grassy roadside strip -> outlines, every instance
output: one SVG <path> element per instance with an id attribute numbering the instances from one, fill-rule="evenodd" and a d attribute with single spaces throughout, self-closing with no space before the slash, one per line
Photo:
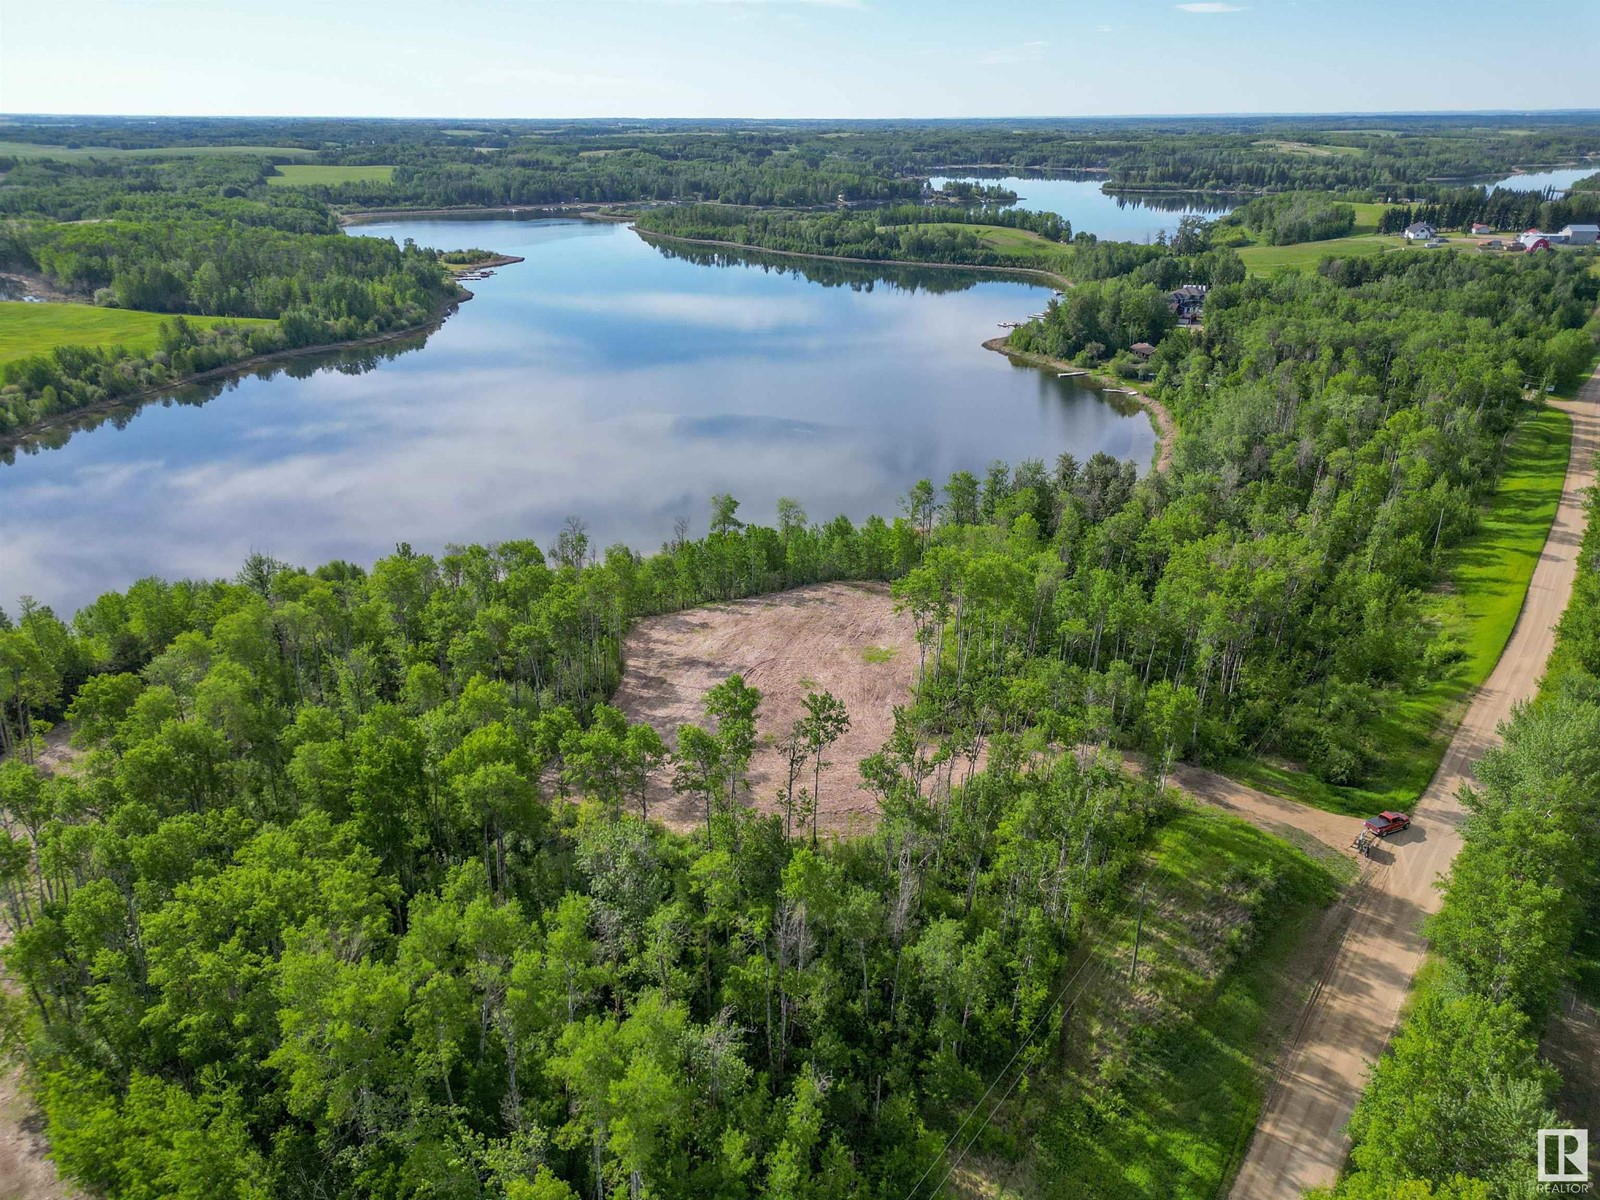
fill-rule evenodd
<path id="1" fill-rule="evenodd" d="M 1263 1102 L 1267 1065 L 1294 1023 L 1324 912 L 1354 875 L 1354 864 L 1330 852 L 1313 857 L 1243 821 L 1201 809 L 1187 809 L 1157 832 L 1151 852 L 1148 899 L 1143 916 L 1136 982 L 1129 984 L 1138 909 L 1130 908 L 1098 945 L 1089 977 L 1095 981 L 1070 1014 L 1067 1054 L 1072 1078 L 1059 1096 L 1040 1088 L 1031 1103 L 1044 1114 L 1037 1137 L 1042 1153 L 1034 1168 L 1050 1184 L 1048 1195 L 1075 1200 L 1107 1197 L 1212 1200 L 1237 1165 Z"/>
<path id="2" fill-rule="evenodd" d="M 1463 654 L 1451 671 L 1423 692 L 1399 700 L 1373 730 L 1379 766 L 1366 786 L 1348 787 L 1330 784 L 1283 764 L 1241 759 L 1226 764 L 1225 773 L 1259 789 L 1338 813 L 1365 815 L 1386 808 L 1407 808 L 1427 786 L 1475 689 L 1489 677 L 1515 626 L 1532 575 L 1559 504 L 1571 443 L 1571 419 L 1558 409 L 1545 407 L 1525 420 L 1513 436 L 1500 486 L 1489 500 L 1479 529 L 1452 551 L 1447 589 L 1433 597 L 1433 614 L 1454 636 Z"/>

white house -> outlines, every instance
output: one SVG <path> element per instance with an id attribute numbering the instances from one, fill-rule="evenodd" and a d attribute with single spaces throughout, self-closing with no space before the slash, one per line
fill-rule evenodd
<path id="1" fill-rule="evenodd" d="M 1570 224 L 1563 228 L 1559 236 L 1565 241 L 1573 245 L 1594 245 L 1600 237 L 1600 225 L 1592 224 Z"/>
<path id="2" fill-rule="evenodd" d="M 1402 237 L 1408 241 L 1426 241 L 1432 239 L 1436 236 L 1436 228 L 1429 223 L 1425 222 L 1417 222 L 1408 226 L 1403 232 Z"/>

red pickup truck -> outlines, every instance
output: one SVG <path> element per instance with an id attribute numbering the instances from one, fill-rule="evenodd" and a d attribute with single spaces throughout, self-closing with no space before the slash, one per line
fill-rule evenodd
<path id="1" fill-rule="evenodd" d="M 1412 821 L 1409 815 L 1401 812 L 1385 811 L 1375 817 L 1369 818 L 1364 822 L 1364 829 L 1379 838 L 1407 829 Z"/>

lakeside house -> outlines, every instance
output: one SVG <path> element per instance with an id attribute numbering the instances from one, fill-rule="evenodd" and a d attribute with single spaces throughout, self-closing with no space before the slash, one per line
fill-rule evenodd
<path id="1" fill-rule="evenodd" d="M 1430 222 L 1416 222 L 1406 227 L 1401 236 L 1408 241 L 1426 241 L 1434 239 L 1437 233 L 1436 229 Z"/>
<path id="2" fill-rule="evenodd" d="M 1208 289 L 1208 284 L 1183 284 L 1169 294 L 1169 307 L 1177 316 L 1181 322 L 1191 322 L 1199 319 Z"/>
<path id="3" fill-rule="evenodd" d="M 1153 355 L 1156 351 L 1156 347 L 1150 343 L 1141 341 L 1130 345 L 1130 351 L 1135 355 L 1141 359 L 1147 359 Z"/>
<path id="4" fill-rule="evenodd" d="M 1595 245 L 1600 238 L 1600 225 L 1594 224 L 1569 224 L 1561 230 L 1559 235 L 1566 243 L 1574 245 Z"/>

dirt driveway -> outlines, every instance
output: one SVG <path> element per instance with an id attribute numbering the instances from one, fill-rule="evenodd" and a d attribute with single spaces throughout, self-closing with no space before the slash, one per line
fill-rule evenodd
<path id="1" fill-rule="evenodd" d="M 1332 1185 L 1349 1149 L 1345 1128 L 1370 1066 L 1387 1045 L 1426 949 L 1420 928 L 1424 917 L 1438 908 L 1440 897 L 1435 882 L 1449 867 L 1459 849 L 1463 810 L 1456 794 L 1482 752 L 1498 741 L 1498 728 L 1517 703 L 1533 695 L 1553 646 L 1555 628 L 1571 594 L 1584 527 L 1583 490 L 1594 482 L 1592 460 L 1600 446 L 1600 373 L 1598 369 L 1576 401 L 1560 404 L 1573 418 L 1573 439 L 1562 499 L 1516 626 L 1494 672 L 1475 696 L 1430 786 L 1415 806 L 1413 828 L 1387 840 L 1359 894 L 1348 930 L 1312 994 L 1310 1006 L 1294 1044 L 1286 1050 L 1252 1142 L 1230 1195 L 1235 1200 L 1297 1200 L 1308 1187 Z"/>

